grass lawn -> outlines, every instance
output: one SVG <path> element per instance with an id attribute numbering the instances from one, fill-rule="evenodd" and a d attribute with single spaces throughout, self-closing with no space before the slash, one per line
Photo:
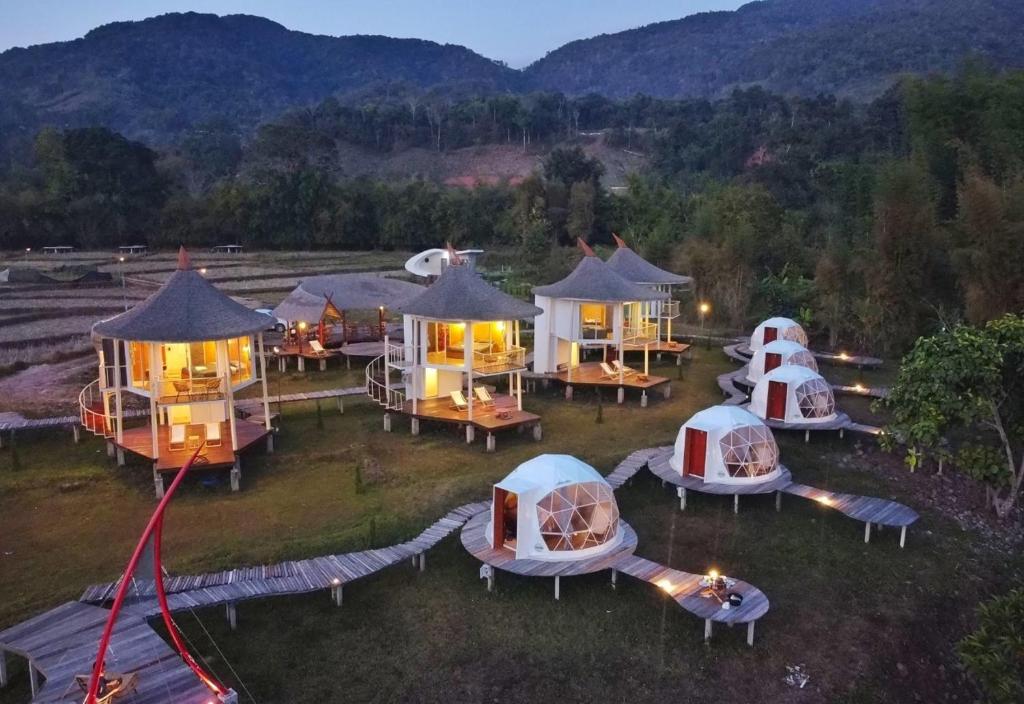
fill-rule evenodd
<path id="1" fill-rule="evenodd" d="M 759 626 L 755 649 L 746 648 L 743 629 L 718 628 L 710 648 L 701 642 L 702 624 L 648 585 L 623 577 L 614 592 L 603 574 L 564 580 L 562 601 L 553 601 L 551 582 L 498 574 L 498 592 L 487 595 L 474 562 L 453 536 L 431 552 L 423 575 L 401 566 L 345 588 L 345 607 L 334 609 L 325 593 L 240 604 L 240 630 L 229 632 L 219 610 L 181 615 L 178 620 L 217 673 L 240 686 L 203 632 L 207 628 L 257 702 L 392 701 L 639 701 L 669 700 L 886 702 L 970 698 L 953 666 L 952 643 L 968 629 L 981 588 L 1007 562 L 989 554 L 977 537 L 927 509 L 901 552 L 891 530 L 863 545 L 861 524 L 791 496 L 777 514 L 771 497 L 747 498 L 735 517 L 728 498 L 694 496 L 686 513 L 679 513 L 672 493 L 645 474 L 618 494 L 622 515 L 640 534 L 638 554 L 696 573 L 713 567 L 748 580 L 768 593 L 773 608 Z M 568 404 L 553 390 L 526 397 L 527 408 L 543 415 L 544 442 L 513 434 L 499 435 L 497 454 L 484 454 L 482 440 L 468 447 L 454 431 L 432 426 L 415 439 L 402 419 L 391 434 L 383 433 L 380 408 L 364 398 L 347 400 L 344 416 L 325 403 L 320 430 L 313 404 L 286 406 L 277 453 L 245 456 L 242 493 L 192 477 L 175 499 L 165 531 L 165 554 L 171 572 L 182 573 L 385 545 L 410 536 L 457 504 L 487 497 L 490 484 L 538 452 L 571 452 L 605 473 L 633 449 L 672 442 L 682 420 L 721 399 L 713 377 L 734 367 L 714 348 L 698 351 L 679 381 L 674 365 L 651 369 L 673 379 L 673 397 L 641 410 L 635 397 L 620 407 L 605 400 L 602 424 L 596 424 L 597 398 L 584 393 Z M 151 475 L 142 461 L 116 469 L 96 439 L 74 446 L 63 435 L 18 438 L 16 471 L 10 449 L 0 450 L 0 628 L 76 596 L 86 584 L 116 578 L 153 506 Z M 852 453 L 856 441 L 782 435 L 783 457 L 799 482 L 913 502 L 899 484 L 890 484 Z M 283 375 L 282 392 L 362 384 L 361 371 Z M 28 701 L 23 664 L 11 660 L 12 686 L 0 693 L 0 704 Z M 805 664 L 812 682 L 799 692 L 782 683 L 785 665 Z M 355 488 L 358 465 L 364 486 Z"/>

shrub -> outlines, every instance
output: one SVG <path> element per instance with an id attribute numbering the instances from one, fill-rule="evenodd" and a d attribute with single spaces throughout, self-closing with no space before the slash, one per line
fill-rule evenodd
<path id="1" fill-rule="evenodd" d="M 981 686 L 990 702 L 997 704 L 1011 704 L 1024 701 L 1024 588 L 1017 588 L 1002 596 L 982 604 L 978 607 L 979 623 L 977 630 L 962 640 L 958 646 L 959 656 L 971 674 Z"/>

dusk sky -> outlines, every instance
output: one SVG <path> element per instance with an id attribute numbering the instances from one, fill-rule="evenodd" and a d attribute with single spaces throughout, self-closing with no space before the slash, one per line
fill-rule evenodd
<path id="1" fill-rule="evenodd" d="M 114 21 L 135 20 L 169 12 L 193 11 L 226 14 L 244 13 L 267 17 L 291 29 L 320 34 L 379 34 L 400 37 L 416 37 L 444 43 L 461 44 L 491 58 L 504 60 L 514 67 L 520 68 L 570 40 L 621 30 L 710 10 L 735 9 L 746 0 L 644 0 L 635 3 L 618 0 L 520 0 L 514 3 L 477 0 L 295 0 L 288 2 L 265 0 L 191 0 L 91 0 L 87 2 L 48 0 L 0 0 L 0 49 L 76 39 L 94 27 Z"/>

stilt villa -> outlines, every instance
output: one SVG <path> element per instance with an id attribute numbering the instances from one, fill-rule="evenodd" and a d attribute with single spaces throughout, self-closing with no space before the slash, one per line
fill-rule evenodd
<path id="1" fill-rule="evenodd" d="M 646 302 L 648 319 L 655 321 L 659 326 L 658 338 L 649 346 L 649 350 L 657 353 L 668 352 L 682 354 L 689 346 L 672 341 L 672 321 L 680 316 L 680 302 L 672 298 L 674 290 L 683 291 L 689 290 L 693 283 L 693 278 L 666 271 L 645 260 L 629 247 L 623 239 L 613 234 L 617 248 L 607 262 L 608 266 L 626 280 L 652 289 L 668 296 L 668 300 L 654 300 Z M 642 346 L 626 345 L 626 351 L 642 349 Z"/>
<path id="2" fill-rule="evenodd" d="M 184 247 L 179 252 L 177 269 L 160 289 L 128 311 L 93 325 L 92 333 L 99 353 L 99 377 L 80 393 L 80 414 L 83 427 L 108 439 L 108 453 L 117 457 L 118 465 L 125 462 L 125 450 L 152 460 L 157 496 L 163 494 L 163 473 L 178 471 L 197 448 L 201 450 L 196 468 L 230 468 L 232 489 L 239 489 L 241 470 L 239 453 L 265 438 L 272 449 L 262 332 L 267 326 L 267 316 L 249 309 L 223 294 L 193 269 Z M 235 398 L 242 389 L 259 384 L 260 394 L 239 406 Z"/>
<path id="3" fill-rule="evenodd" d="M 386 409 L 384 429 L 391 430 L 391 411 L 410 416 L 412 434 L 419 434 L 421 420 L 464 426 L 467 444 L 473 442 L 477 429 L 487 432 L 487 451 L 495 450 L 495 434 L 498 430 L 533 426 L 535 439 L 540 439 L 540 417 L 522 410 L 522 373 L 526 368 L 526 351 L 521 342 L 519 321 L 533 318 L 542 312 L 537 307 L 508 295 L 487 283 L 467 264 L 456 255 L 429 288 L 400 308 L 403 315 L 404 341 L 398 344 L 385 339 L 385 353 L 366 368 L 367 392 Z M 491 383 L 505 379 L 507 393 L 499 394 Z M 401 374 L 401 384 L 392 378 L 395 371 Z"/>
<path id="4" fill-rule="evenodd" d="M 597 257 L 589 246 L 579 240 L 584 256 L 572 273 L 559 282 L 534 288 L 535 302 L 542 312 L 536 319 L 534 372 L 546 375 L 566 385 L 566 399 L 572 399 L 573 386 L 609 387 L 618 389 L 618 402 L 623 403 L 626 388 L 641 390 L 642 406 L 647 404 L 647 390 L 661 386 L 666 397 L 670 392 L 669 378 L 649 375 L 649 348 L 659 340 L 658 322 L 651 317 L 651 304 L 668 302 L 668 294 L 628 281 Z M 623 363 L 623 352 L 627 346 L 643 350 L 643 366 L 639 369 L 631 369 Z M 587 351 L 600 351 L 601 361 L 584 361 Z"/>

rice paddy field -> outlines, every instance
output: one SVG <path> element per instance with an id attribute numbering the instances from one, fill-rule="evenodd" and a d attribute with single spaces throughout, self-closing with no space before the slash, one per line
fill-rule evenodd
<path id="1" fill-rule="evenodd" d="M 92 324 L 142 300 L 169 277 L 176 267 L 177 252 L 165 252 L 128 256 L 123 261 L 113 252 L 75 252 L 61 255 L 14 253 L 0 256 L 0 272 L 8 269 L 20 273 L 40 272 L 58 283 L 0 283 L 0 413 L 16 412 L 28 417 L 73 412 L 78 391 L 94 374 L 89 365 L 94 352 L 88 335 Z M 197 251 L 191 252 L 194 267 L 204 269 L 207 278 L 225 292 L 251 307 L 273 307 L 305 277 L 328 273 L 365 272 L 392 272 L 404 275 L 403 265 L 410 253 L 398 252 L 265 252 L 233 255 Z M 69 283 L 70 279 L 89 271 L 111 275 L 110 283 Z M 27 372 L 28 383 L 11 377 Z"/>

